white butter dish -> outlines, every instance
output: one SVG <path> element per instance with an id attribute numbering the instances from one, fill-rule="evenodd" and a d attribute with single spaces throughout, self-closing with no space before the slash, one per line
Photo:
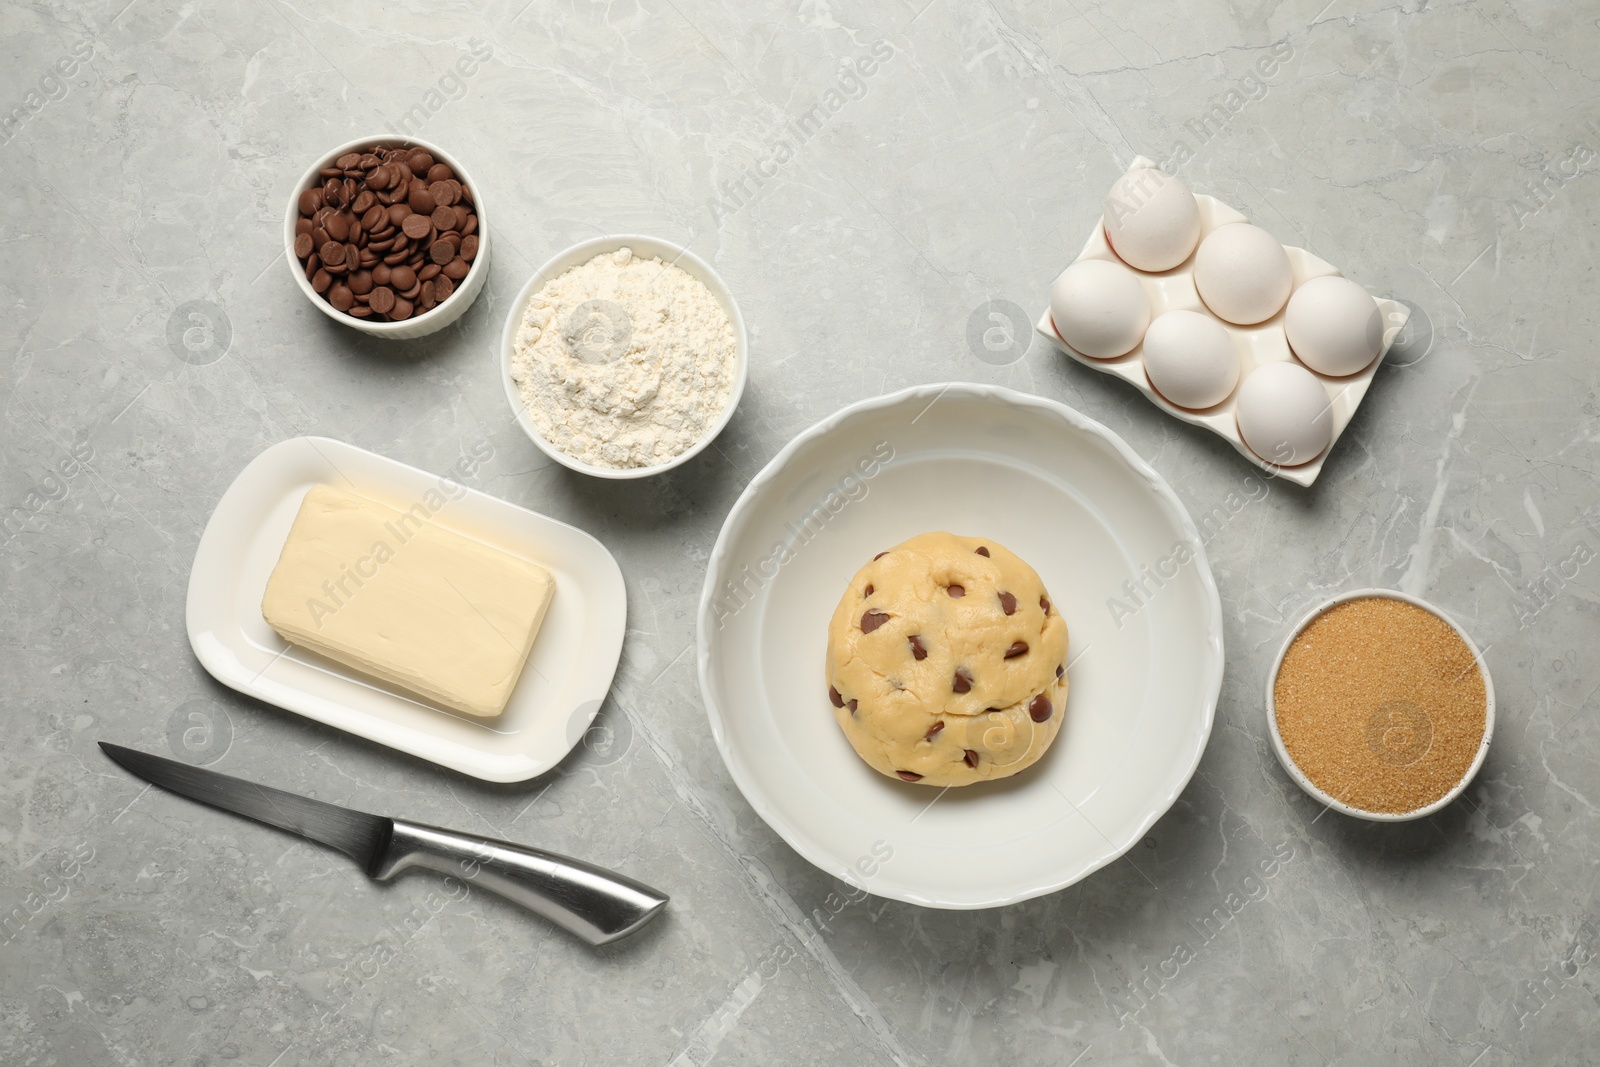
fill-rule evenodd
<path id="1" fill-rule="evenodd" d="M 201 536 L 187 591 L 186 622 L 191 644 L 202 665 L 222 683 L 260 700 L 477 778 L 499 782 L 525 781 L 554 767 L 582 737 L 607 694 L 619 660 L 626 622 L 626 592 L 620 569 L 608 550 L 588 533 L 444 478 L 333 439 L 306 436 L 272 445 L 248 464 L 224 493 Z M 546 568 L 555 578 L 555 594 L 521 675 L 500 717 L 480 721 L 448 710 L 284 641 L 262 616 L 263 593 L 306 492 L 317 483 L 344 488 L 406 511 L 421 503 L 440 525 Z"/>

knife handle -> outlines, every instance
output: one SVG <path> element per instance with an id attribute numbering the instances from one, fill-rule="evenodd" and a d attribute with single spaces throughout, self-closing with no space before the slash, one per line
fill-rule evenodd
<path id="1" fill-rule="evenodd" d="M 403 870 L 418 867 L 459 878 L 468 884 L 485 888 L 545 917 L 593 945 L 606 944 L 634 932 L 656 915 L 668 902 L 668 896 L 637 881 L 585 862 L 505 841 L 394 819 L 390 843 L 369 873 L 376 880 L 387 881 Z"/>

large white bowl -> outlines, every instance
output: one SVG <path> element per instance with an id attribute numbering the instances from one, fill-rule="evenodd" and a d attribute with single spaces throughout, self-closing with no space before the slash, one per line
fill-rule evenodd
<path id="1" fill-rule="evenodd" d="M 1139 840 L 1178 797 L 1196 768 L 1209 735 L 1224 667 L 1220 603 L 1196 528 L 1169 486 L 1113 432 L 1057 402 L 993 387 L 955 383 L 920 387 L 854 404 L 799 435 L 753 480 L 730 513 L 712 553 L 699 612 L 698 668 L 715 742 L 743 795 L 776 832 L 818 868 L 880 896 L 932 907 L 969 909 L 1004 905 L 1064 888 L 1117 858 Z M 1068 625 L 1070 690 L 1061 734 L 1039 763 L 1010 779 L 944 792 L 880 776 L 855 755 L 832 717 L 823 674 L 827 622 L 850 577 L 872 556 L 919 532 L 939 530 L 994 538 L 1036 567 Z M 1133 601 L 1123 583 L 1142 581 L 1151 593 Z"/>
<path id="2" fill-rule="evenodd" d="M 387 135 L 374 135 L 356 139 L 334 148 L 309 166 L 291 191 L 284 222 L 285 258 L 298 287 L 316 307 L 335 321 L 364 333 L 393 340 L 411 340 L 434 333 L 452 324 L 464 314 L 480 293 L 487 278 L 490 247 L 489 219 L 481 186 L 472 179 L 454 156 L 438 146 L 418 138 Z M 431 310 L 399 322 L 377 321 L 356 318 L 339 311 L 313 289 L 305 274 L 304 265 L 294 254 L 295 226 L 300 216 L 298 202 L 300 193 L 310 186 L 321 170 L 349 152 L 364 152 L 378 144 L 402 144 L 426 149 L 436 161 L 446 163 L 472 192 L 474 212 L 478 215 L 479 249 L 468 272 L 449 297 Z"/>
<path id="3" fill-rule="evenodd" d="M 748 341 L 743 317 L 731 291 L 711 266 L 680 245 L 650 236 L 625 234 L 596 237 L 571 246 L 544 263 L 523 287 L 512 304 L 503 329 L 499 355 L 500 373 L 505 394 L 519 426 L 542 452 L 572 470 L 600 478 L 625 480 L 655 475 L 683 465 L 706 448 L 729 423 L 742 396 L 748 373 Z M 597 256 L 628 246 L 637 258 L 660 258 L 664 263 L 675 264 L 707 287 L 726 313 L 735 333 L 736 357 L 735 379 L 726 405 L 705 435 L 688 450 L 665 462 L 648 467 L 614 468 L 589 464 L 561 450 L 540 432 L 527 410 L 511 372 L 516 336 L 528 303 L 545 283 Z"/>

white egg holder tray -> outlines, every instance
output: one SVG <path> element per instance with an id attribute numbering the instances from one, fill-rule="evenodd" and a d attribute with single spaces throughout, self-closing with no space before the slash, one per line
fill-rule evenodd
<path id="1" fill-rule="evenodd" d="M 1211 430 L 1231 443 L 1242 456 L 1273 475 L 1306 487 L 1313 484 L 1341 435 L 1354 416 L 1389 348 L 1408 320 L 1409 308 L 1390 299 L 1374 298 L 1384 325 L 1381 352 L 1364 370 L 1346 377 L 1332 377 L 1314 372 L 1292 353 L 1284 330 L 1284 309 L 1257 325 L 1239 326 L 1214 315 L 1200 298 L 1193 279 L 1194 253 L 1178 266 L 1163 272 L 1141 272 L 1122 261 L 1109 245 L 1101 219 L 1097 223 L 1075 262 L 1098 258 L 1124 266 L 1138 277 L 1150 305 L 1150 321 L 1171 310 L 1194 310 L 1219 322 L 1232 338 L 1241 361 L 1239 381 L 1232 392 L 1218 404 L 1202 409 L 1188 409 L 1172 404 L 1153 387 L 1145 370 L 1142 342 L 1126 355 L 1107 359 L 1090 358 L 1076 351 L 1057 334 L 1048 304 L 1036 324 L 1036 332 L 1079 363 L 1130 382 L 1161 410 L 1185 422 Z M 1312 373 L 1328 392 L 1332 429 L 1329 445 L 1311 461 L 1291 466 L 1276 465 L 1253 452 L 1240 435 L 1235 410 L 1239 387 L 1255 368 L 1271 362 L 1295 362 Z M 1296 289 L 1309 279 L 1325 276 L 1343 276 L 1334 266 L 1299 247 L 1285 246 Z M 1213 197 L 1195 193 L 1201 221 L 1200 242 L 1219 226 L 1251 220 Z M 1129 171 L 1155 165 L 1141 156 Z"/>

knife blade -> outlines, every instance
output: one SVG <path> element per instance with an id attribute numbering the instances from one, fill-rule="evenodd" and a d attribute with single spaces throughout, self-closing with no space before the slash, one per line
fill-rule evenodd
<path id="1" fill-rule="evenodd" d="M 374 881 L 387 881 L 404 870 L 419 866 L 488 889 L 547 918 L 593 945 L 605 944 L 635 932 L 662 911 L 669 899 L 665 894 L 625 876 L 585 862 L 517 844 L 351 809 L 107 742 L 98 743 L 107 756 L 131 773 L 170 792 L 298 835 L 350 855 Z"/>

